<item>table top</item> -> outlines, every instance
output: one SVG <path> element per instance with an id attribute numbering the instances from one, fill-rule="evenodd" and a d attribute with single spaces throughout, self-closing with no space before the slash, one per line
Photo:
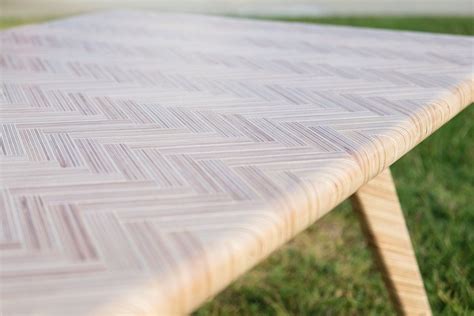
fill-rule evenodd
<path id="1" fill-rule="evenodd" d="M 473 101 L 473 37 L 466 37 L 260 21 L 206 16 L 119 11 L 80 16 L 45 24 L 20 27 L 2 32 L 0 65 L 2 73 L 0 162 L 1 168 L 0 215 L 1 301 L 5 315 L 163 315 L 189 312 L 356 191 Z"/>

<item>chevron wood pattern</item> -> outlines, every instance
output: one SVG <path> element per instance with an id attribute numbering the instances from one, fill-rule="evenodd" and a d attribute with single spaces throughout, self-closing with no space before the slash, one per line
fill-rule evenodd
<path id="1" fill-rule="evenodd" d="M 0 197 L 0 293 L 4 315 L 162 315 L 188 313 L 368 182 L 473 101 L 472 37 L 451 36 L 255 21 L 197 15 L 157 14 L 135 11 L 116 11 L 80 16 L 45 24 L 26 26 L 1 32 L 0 64 L 2 76 L 0 147 L 1 180 Z"/>

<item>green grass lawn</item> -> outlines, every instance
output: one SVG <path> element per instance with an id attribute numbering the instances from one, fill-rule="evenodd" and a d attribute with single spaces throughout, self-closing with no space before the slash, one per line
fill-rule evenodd
<path id="1" fill-rule="evenodd" d="M 360 230 L 358 222 L 348 203 L 344 203 L 255 268 L 197 311 L 195 315 L 385 315 L 394 314 L 379 273 L 374 265 Z M 473 130 L 474 110 L 471 106 L 396 163 L 392 169 L 427 290 L 434 315 L 474 315 L 474 134 Z M 280 17 L 277 19 L 315 23 L 340 24 L 348 25 L 470 35 L 474 35 L 474 26 L 471 18 L 453 17 L 368 17 L 308 18 L 294 19 Z M 31 21 L 11 19 L 0 21 L 1 28 Z"/>
<path id="2" fill-rule="evenodd" d="M 265 17 L 264 19 L 274 20 L 275 19 L 291 22 L 317 23 L 322 24 L 346 25 L 362 27 L 379 28 L 399 30 L 407 30 L 438 33 L 445 33 L 463 35 L 474 35 L 474 26 L 473 17 L 452 17 L 414 16 L 410 17 L 390 16 L 384 17 L 370 16 L 362 17 L 358 16 L 350 17 L 342 17 Z"/>

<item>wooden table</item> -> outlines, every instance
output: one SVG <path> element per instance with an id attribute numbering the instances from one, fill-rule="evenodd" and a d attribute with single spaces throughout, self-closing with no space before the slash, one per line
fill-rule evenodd
<path id="1" fill-rule="evenodd" d="M 389 291 L 401 314 L 430 314 L 429 305 L 388 167 L 473 101 L 472 37 L 449 36 L 340 27 L 265 22 L 217 17 L 123 11 L 85 15 L 50 23 L 16 28 L 1 33 L 2 46 L 0 64 L 2 73 L 0 235 L 2 308 L 5 315 L 172 315 L 190 312 L 351 195 L 369 241 L 385 275 Z"/>

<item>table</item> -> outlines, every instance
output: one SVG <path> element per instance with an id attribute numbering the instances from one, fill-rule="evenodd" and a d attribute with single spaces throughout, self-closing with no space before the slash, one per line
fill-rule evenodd
<path id="1" fill-rule="evenodd" d="M 137 11 L 114 11 L 79 16 L 44 24 L 20 27 L 2 32 L 0 65 L 2 73 L 0 235 L 2 311 L 7 315 L 171 315 L 188 313 L 350 196 L 385 277 L 393 301 L 401 314 L 430 314 L 429 305 L 388 167 L 473 101 L 472 37 L 438 35 L 353 28 L 269 22 L 209 16 L 177 14 L 155 14 Z"/>

